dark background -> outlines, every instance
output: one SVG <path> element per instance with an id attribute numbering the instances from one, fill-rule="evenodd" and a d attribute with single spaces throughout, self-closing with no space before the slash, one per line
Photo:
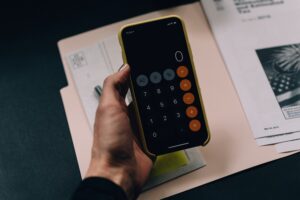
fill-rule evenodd
<path id="1" fill-rule="evenodd" d="M 1 2 L 0 7 L 0 157 L 0 200 L 29 199 L 68 199 L 80 181 L 79 172 L 59 90 L 67 84 L 57 47 L 57 41 L 63 38 L 121 20 L 155 10 L 190 2 L 192 0 L 162 0 L 102 1 L 53 1 L 49 2 L 45 1 Z M 294 155 L 220 180 L 175 196 L 169 199 L 287 199 L 299 199 L 300 165 L 299 155 Z"/>

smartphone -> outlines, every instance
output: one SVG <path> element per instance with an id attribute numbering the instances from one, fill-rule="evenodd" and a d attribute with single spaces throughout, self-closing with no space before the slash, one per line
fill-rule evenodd
<path id="1" fill-rule="evenodd" d="M 119 33 L 119 39 L 122 49 L 124 62 L 130 64 L 130 90 L 132 95 L 138 127 L 143 147 L 146 153 L 153 155 L 159 155 L 207 144 L 210 138 L 209 130 L 202 101 L 195 70 L 184 24 L 180 17 L 176 16 L 167 16 L 169 17 L 160 18 L 128 25 L 122 28 Z"/>

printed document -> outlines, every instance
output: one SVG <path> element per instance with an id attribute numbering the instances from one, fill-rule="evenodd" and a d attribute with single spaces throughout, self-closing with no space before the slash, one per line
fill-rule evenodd
<path id="1" fill-rule="evenodd" d="M 267 144 L 299 139 L 300 123 L 300 28 L 299 24 L 300 14 L 300 1 L 288 0 L 203 0 L 202 3 L 221 53 L 228 69 L 252 129 L 252 131 L 259 144 L 263 145 Z"/>

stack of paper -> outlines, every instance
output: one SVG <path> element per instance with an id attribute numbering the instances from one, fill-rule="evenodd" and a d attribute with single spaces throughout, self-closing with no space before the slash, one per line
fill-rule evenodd
<path id="1" fill-rule="evenodd" d="M 263 0 L 259 1 L 253 0 L 213 0 L 204 0 L 202 3 L 214 35 L 240 99 L 242 105 L 250 123 L 254 137 L 259 145 L 268 145 L 275 144 L 276 148 L 278 152 L 286 152 L 300 149 L 300 27 L 298 21 L 300 18 L 300 1 L 290 0 Z"/>

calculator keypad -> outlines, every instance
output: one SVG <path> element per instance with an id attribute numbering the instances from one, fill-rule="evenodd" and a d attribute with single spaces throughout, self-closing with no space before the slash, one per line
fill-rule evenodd
<path id="1" fill-rule="evenodd" d="M 192 74 L 187 66 L 178 66 L 166 68 L 160 71 L 156 71 L 145 74 L 138 75 L 136 79 L 136 85 L 140 88 L 136 94 L 138 98 L 140 107 L 140 114 L 144 129 L 144 133 L 147 141 L 152 141 L 152 145 L 156 142 L 164 142 L 168 143 L 171 137 L 179 137 L 182 141 L 190 139 L 191 136 L 201 132 L 203 120 L 202 109 L 201 111 L 200 103 Z"/>
<path id="2" fill-rule="evenodd" d="M 200 92 L 193 64 L 193 60 L 182 21 L 176 17 L 171 17 L 128 26 L 123 28 L 120 35 L 123 48 L 123 54 L 126 58 L 126 62 L 130 65 L 130 86 L 132 97 L 136 110 L 138 125 L 141 135 L 142 143 L 145 151 L 154 154 L 159 155 L 167 153 L 207 144 L 209 137 L 209 133 L 202 105 Z"/>

